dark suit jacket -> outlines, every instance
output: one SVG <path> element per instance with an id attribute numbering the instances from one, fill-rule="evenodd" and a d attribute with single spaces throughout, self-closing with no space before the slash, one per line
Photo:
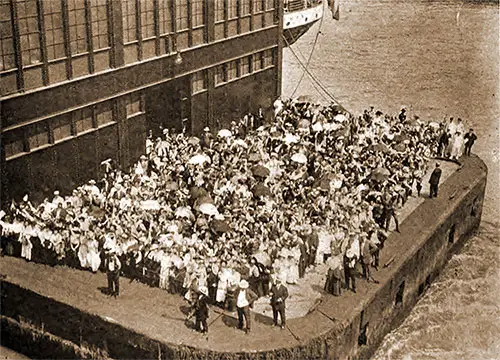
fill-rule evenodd
<path id="1" fill-rule="evenodd" d="M 273 285 L 271 289 L 271 305 L 274 306 L 285 306 L 285 300 L 287 299 L 288 295 L 288 291 L 286 287 L 284 285 L 280 284 L 279 286 Z"/>
<path id="2" fill-rule="evenodd" d="M 442 171 L 440 168 L 435 168 L 431 175 L 430 180 L 429 178 L 429 183 L 433 185 L 438 185 L 439 183 Z"/>

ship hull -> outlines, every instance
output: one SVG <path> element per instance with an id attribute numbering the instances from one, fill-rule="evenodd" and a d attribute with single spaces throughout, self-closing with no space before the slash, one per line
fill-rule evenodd
<path id="1" fill-rule="evenodd" d="M 322 3 L 312 7 L 294 11 L 285 12 L 283 20 L 283 34 L 285 41 L 285 46 L 288 46 L 294 43 L 312 27 L 317 22 L 324 16 L 324 4 Z"/>

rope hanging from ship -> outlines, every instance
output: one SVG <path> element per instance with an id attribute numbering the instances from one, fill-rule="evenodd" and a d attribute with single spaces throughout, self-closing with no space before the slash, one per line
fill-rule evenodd
<path id="1" fill-rule="evenodd" d="M 304 72 L 308 74 L 313 81 L 330 99 L 331 100 L 341 106 L 343 105 L 326 89 L 326 88 L 309 70 L 306 65 L 304 65 L 300 58 L 296 53 L 291 47 L 290 44 L 287 40 L 284 35 L 282 35 L 283 39 L 290 50 L 301 66 L 303 68 Z M 316 86 L 315 89 L 317 90 Z"/>
<path id="2" fill-rule="evenodd" d="M 322 16 L 320 22 L 311 51 L 307 60 L 306 67 L 307 68 L 308 68 L 317 43 L 318 41 L 319 35 L 321 34 L 321 30 L 324 17 L 325 16 Z M 294 97 L 304 77 L 305 73 L 305 71 L 303 71 L 299 80 L 293 92 L 292 93 L 291 98 L 295 98 Z M 291 29 L 287 29 L 288 32 L 292 39 L 293 43 L 295 43 L 295 40 L 293 34 L 290 30 Z"/>

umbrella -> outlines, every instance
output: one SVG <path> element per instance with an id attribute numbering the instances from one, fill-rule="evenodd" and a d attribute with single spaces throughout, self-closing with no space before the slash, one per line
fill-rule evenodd
<path id="1" fill-rule="evenodd" d="M 313 96 L 309 95 L 301 95 L 295 99 L 295 102 L 300 103 L 315 103 Z"/>
<path id="2" fill-rule="evenodd" d="M 234 144 L 240 146 L 244 148 L 248 148 L 248 144 L 242 139 L 238 139 L 234 141 Z"/>
<path id="3" fill-rule="evenodd" d="M 409 140 L 409 139 L 408 135 L 404 134 L 395 134 L 393 140 L 399 142 L 401 142 L 405 140 Z"/>
<path id="4" fill-rule="evenodd" d="M 188 139 L 188 144 L 193 145 L 198 145 L 200 143 L 200 139 L 197 137 L 193 136 Z"/>
<path id="5" fill-rule="evenodd" d="M 210 225 L 212 230 L 217 233 L 223 233 L 230 232 L 231 230 L 231 228 L 225 220 L 214 219 L 211 223 L 211 225 Z"/>
<path id="6" fill-rule="evenodd" d="M 252 162 L 257 162 L 261 160 L 261 156 L 257 153 L 252 153 L 248 156 L 248 160 Z"/>
<path id="7" fill-rule="evenodd" d="M 206 162 L 210 162 L 210 158 L 207 156 L 202 154 L 199 154 L 195 155 L 189 159 L 188 163 L 191 164 L 197 165 L 202 164 Z"/>
<path id="8" fill-rule="evenodd" d="M 140 207 L 144 210 L 154 210 L 154 211 L 162 209 L 161 208 L 160 203 L 156 200 L 143 200 L 145 201 L 141 201 Z"/>
<path id="9" fill-rule="evenodd" d="M 194 216 L 190 209 L 186 207 L 178 207 L 175 212 L 175 216 L 178 218 L 190 218 Z"/>
<path id="10" fill-rule="evenodd" d="M 343 114 L 339 114 L 334 117 L 335 122 L 336 121 L 342 123 L 347 120 L 347 117 Z"/>
<path id="11" fill-rule="evenodd" d="M 299 140 L 299 138 L 293 135 L 288 133 L 283 140 L 284 142 L 288 144 L 293 143 L 297 143 Z"/>
<path id="12" fill-rule="evenodd" d="M 252 191 L 255 197 L 256 196 L 272 196 L 271 190 L 268 187 L 261 183 L 258 184 L 257 184 L 253 187 Z"/>
<path id="13" fill-rule="evenodd" d="M 390 176 L 390 171 L 385 168 L 380 167 L 375 169 L 374 169 L 371 174 L 371 179 L 381 182 L 385 180 Z"/>
<path id="14" fill-rule="evenodd" d="M 208 203 L 204 203 L 199 206 L 199 211 L 204 214 L 209 215 L 214 215 L 218 214 L 218 211 L 215 205 Z"/>
<path id="15" fill-rule="evenodd" d="M 291 158 L 292 161 L 303 164 L 307 163 L 307 158 L 304 154 L 300 153 L 295 153 Z"/>
<path id="16" fill-rule="evenodd" d="M 178 184 L 176 182 L 172 181 L 165 183 L 165 189 L 169 191 L 173 191 L 178 190 Z"/>
<path id="17" fill-rule="evenodd" d="M 251 170 L 253 175 L 256 177 L 265 178 L 269 176 L 270 175 L 270 171 L 267 167 L 260 165 L 255 165 Z"/>
<path id="18" fill-rule="evenodd" d="M 399 152 L 404 152 L 406 148 L 406 147 L 403 143 L 399 143 L 394 146 L 394 150 L 398 151 Z"/>
<path id="19" fill-rule="evenodd" d="M 297 128 L 301 128 L 304 129 L 309 128 L 310 124 L 310 121 L 306 119 L 303 119 L 299 121 L 297 126 L 299 127 Z"/>
<path id="20" fill-rule="evenodd" d="M 260 251 L 256 253 L 252 256 L 256 259 L 256 261 L 265 266 L 269 266 L 271 265 L 271 261 L 270 256 L 266 253 L 262 251 Z"/>
<path id="21" fill-rule="evenodd" d="M 440 124 L 436 122 L 431 122 L 427 125 L 430 125 L 428 126 L 434 129 L 438 129 L 440 128 Z"/>
<path id="22" fill-rule="evenodd" d="M 218 136 L 221 137 L 231 137 L 232 135 L 231 131 L 227 129 L 222 129 L 218 132 Z"/>
<path id="23" fill-rule="evenodd" d="M 376 152 L 388 152 L 389 150 L 389 149 L 385 144 L 381 143 L 376 143 L 378 144 L 372 145 L 371 144 L 370 149 Z"/>
<path id="24" fill-rule="evenodd" d="M 317 122 L 312 125 L 312 130 L 316 132 L 322 131 L 323 129 L 323 125 L 319 122 Z"/>
<path id="25" fill-rule="evenodd" d="M 193 199 L 196 199 L 201 198 L 208 195 L 208 193 L 205 189 L 195 186 L 194 186 L 190 188 L 190 194 Z"/>

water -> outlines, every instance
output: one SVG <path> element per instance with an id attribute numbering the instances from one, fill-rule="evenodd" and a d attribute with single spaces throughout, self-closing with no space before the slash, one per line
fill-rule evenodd
<path id="1" fill-rule="evenodd" d="M 449 116 L 460 117 L 473 127 L 479 138 L 473 149 L 489 166 L 487 194 L 479 233 L 466 246 L 462 252 L 454 257 L 402 325 L 386 336 L 374 359 L 500 359 L 500 287 L 498 265 L 500 252 L 499 227 L 500 210 L 499 179 L 499 18 L 498 3 L 481 1 L 397 0 L 342 0 L 341 5 L 341 21 L 331 20 L 331 12 L 326 13 L 309 68 L 335 98 L 348 109 L 357 113 L 371 105 L 385 112 L 396 113 L 404 104 L 411 114 L 417 114 L 423 119 L 442 119 Z M 283 93 L 286 97 L 292 94 L 302 73 L 300 65 L 290 50 L 284 50 Z M 295 53 L 305 59 L 309 56 L 320 24 L 316 25 L 293 46 Z M 321 96 L 306 74 L 296 94 Z"/>

